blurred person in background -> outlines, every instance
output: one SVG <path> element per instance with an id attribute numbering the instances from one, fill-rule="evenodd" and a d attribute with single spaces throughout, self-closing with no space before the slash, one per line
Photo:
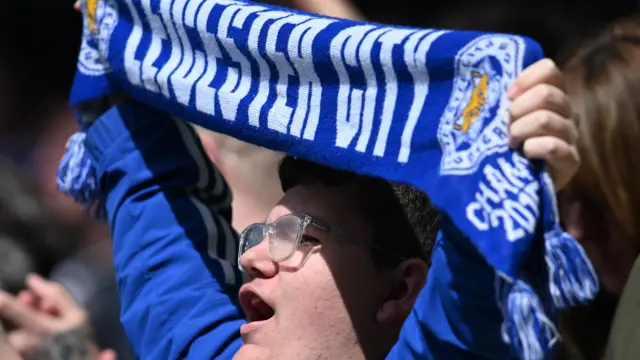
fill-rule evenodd
<path id="1" fill-rule="evenodd" d="M 61 350 L 57 345 L 61 345 L 70 337 L 62 333 L 86 322 L 88 327 L 88 318 L 85 311 L 76 305 L 61 286 L 50 283 L 37 276 L 29 275 L 33 273 L 50 274 L 60 260 L 70 252 L 66 229 L 53 218 L 45 205 L 33 181 L 7 158 L 0 158 L 0 324 L 4 323 L 5 341 L 21 354 L 49 354 L 41 359 L 52 359 L 61 358 L 49 356 L 56 349 Z M 9 355 L 7 351 L 0 351 L 0 360 Z M 87 342 L 74 335 L 75 342 Z M 34 309 L 42 310 L 42 315 Z M 28 289 L 23 291 L 26 282 Z M 80 333 L 74 330 L 73 334 Z"/>
<path id="2" fill-rule="evenodd" d="M 54 266 L 69 250 L 63 236 L 64 231 L 46 209 L 34 183 L 7 159 L 0 157 L 0 290 L 13 294 L 17 293 L 23 286 L 27 274 L 33 272 L 44 274 L 49 274 Z"/>
<path id="3" fill-rule="evenodd" d="M 564 68 L 568 92 L 575 112 L 579 134 L 578 149 L 583 160 L 578 172 L 560 198 L 561 212 L 565 228 L 582 243 L 601 280 L 601 292 L 593 303 L 588 306 L 570 311 L 563 315 L 561 325 L 569 349 L 563 358 L 586 360 L 623 360 L 640 359 L 640 258 L 640 164 L 637 160 L 640 149 L 640 17 L 636 15 L 614 23 L 601 34 L 577 50 Z"/>
<path id="4" fill-rule="evenodd" d="M 38 258 L 32 262 L 35 268 L 27 267 L 28 261 L 20 261 L 21 266 L 7 265 L 14 273 L 20 273 L 14 284 L 22 285 L 24 274 L 30 271 L 36 271 L 63 284 L 79 304 L 87 309 L 99 344 L 103 347 L 117 349 L 121 359 L 127 359 L 128 345 L 118 319 L 119 305 L 110 250 L 110 237 L 106 226 L 85 216 L 85 210 L 58 192 L 55 177 L 60 158 L 64 152 L 67 139 L 75 131 L 74 114 L 67 104 L 71 82 L 75 71 L 80 39 L 81 20 L 71 7 L 72 1 L 21 0 L 0 3 L 0 114 L 0 153 L 12 159 L 35 185 L 41 198 L 41 206 L 58 225 L 57 240 L 51 247 L 59 254 L 54 262 L 42 263 Z M 3 245 L 12 252 L 10 259 L 15 265 L 20 246 L 0 241 L 0 257 Z M 0 260 L 0 268 L 7 263 Z"/>

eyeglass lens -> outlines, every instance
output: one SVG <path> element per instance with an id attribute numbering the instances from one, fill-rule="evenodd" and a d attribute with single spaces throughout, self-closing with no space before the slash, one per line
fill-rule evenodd
<path id="1" fill-rule="evenodd" d="M 298 238 L 302 229 L 302 220 L 300 217 L 292 215 L 285 215 L 277 220 L 277 221 L 274 225 L 273 235 L 270 241 L 270 250 L 273 260 L 278 261 L 283 261 L 291 257 L 293 254 L 297 245 Z"/>
<path id="2" fill-rule="evenodd" d="M 282 261 L 286 260 L 292 256 L 297 245 L 302 227 L 302 219 L 294 215 L 284 215 L 271 224 L 255 224 L 246 229 L 244 233 L 244 241 L 239 255 L 241 255 L 251 248 L 258 245 L 269 235 L 269 249 L 271 257 L 275 261 Z"/>

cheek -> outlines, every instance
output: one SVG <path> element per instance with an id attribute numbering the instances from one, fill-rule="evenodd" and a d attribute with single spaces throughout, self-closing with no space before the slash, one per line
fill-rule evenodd
<path id="1" fill-rule="evenodd" d="M 340 293 L 335 282 L 333 274 L 326 264 L 319 255 L 315 254 L 308 259 L 302 268 L 297 271 L 289 273 L 281 274 L 281 278 L 280 286 L 287 301 L 291 306 L 314 309 L 326 303 L 337 302 L 340 298 Z"/>
<path id="2" fill-rule="evenodd" d="M 284 354 L 278 358 L 286 359 L 307 358 L 343 358 L 345 349 L 351 349 L 359 340 L 357 333 L 374 329 L 377 299 L 374 295 L 376 276 L 362 271 L 368 267 L 363 263 L 361 258 L 348 256 L 345 252 L 333 258 L 326 253 L 312 255 L 302 268 L 294 272 L 279 272 L 276 290 L 278 301 L 274 333 L 278 334 L 274 344 L 275 352 Z M 337 262 L 346 266 L 336 266 Z"/>
<path id="3" fill-rule="evenodd" d="M 286 303 L 288 309 L 293 309 L 289 315 L 295 317 L 294 322 L 305 321 L 312 318 L 318 326 L 346 324 L 350 327 L 352 320 L 362 321 L 374 316 L 376 309 L 378 295 L 376 290 L 380 287 L 376 285 L 377 277 L 371 265 L 356 257 L 332 258 L 315 253 L 300 270 L 291 273 L 281 274 L 280 287 L 280 295 Z"/>
<path id="4" fill-rule="evenodd" d="M 302 268 L 295 272 L 280 274 L 279 289 L 279 295 L 283 311 L 279 320 L 279 325 L 288 327 L 292 326 L 300 329 L 304 328 L 311 333 L 318 333 L 338 324 L 343 324 L 348 315 L 342 296 L 331 271 L 319 255 L 313 255 Z"/>

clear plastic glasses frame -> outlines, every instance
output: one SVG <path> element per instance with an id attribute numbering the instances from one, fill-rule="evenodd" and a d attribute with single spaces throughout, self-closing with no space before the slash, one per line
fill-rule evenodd
<path id="1" fill-rule="evenodd" d="M 271 223 L 256 223 L 249 226 L 240 234 L 240 239 L 238 255 L 238 268 L 243 271 L 243 268 L 240 261 L 242 255 L 248 250 L 256 246 L 266 239 L 269 241 L 269 253 L 272 260 L 276 262 L 281 262 L 286 261 L 292 258 L 296 252 L 304 235 L 305 229 L 309 226 L 313 226 L 323 231 L 334 233 L 342 238 L 360 243 L 376 249 L 404 261 L 405 258 L 378 246 L 370 242 L 356 239 L 338 230 L 333 229 L 318 222 L 308 215 L 304 214 L 287 214 L 280 217 Z"/>

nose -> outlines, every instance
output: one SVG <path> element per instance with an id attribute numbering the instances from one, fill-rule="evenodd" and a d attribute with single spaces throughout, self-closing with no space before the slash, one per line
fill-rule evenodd
<path id="1" fill-rule="evenodd" d="M 245 251 L 240 258 L 240 263 L 245 272 L 253 279 L 256 278 L 272 278 L 278 273 L 278 263 L 273 261 L 269 253 L 269 239 L 268 237 L 255 246 Z"/>

